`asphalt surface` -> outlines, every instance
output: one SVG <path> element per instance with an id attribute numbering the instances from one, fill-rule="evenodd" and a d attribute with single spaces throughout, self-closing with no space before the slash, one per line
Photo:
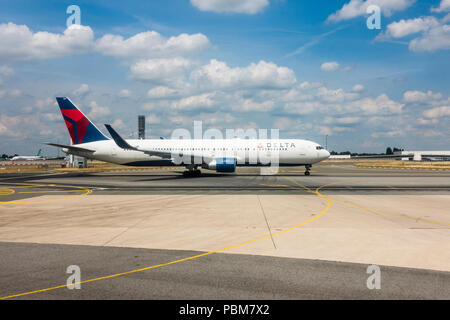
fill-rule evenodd
<path id="1" fill-rule="evenodd" d="M 312 176 L 303 176 L 304 167 L 283 168 L 277 175 L 259 175 L 259 168 L 239 168 L 236 174 L 220 174 L 204 170 L 202 176 L 186 178 L 182 176 L 183 170 L 143 170 L 116 172 L 40 174 L 0 177 L 0 185 L 8 185 L 33 183 L 39 184 L 42 191 L 46 188 L 50 191 L 54 189 L 51 185 L 56 185 L 60 188 L 65 187 L 70 191 L 72 186 L 91 188 L 94 194 L 243 194 L 304 194 L 309 191 L 301 185 L 313 190 L 320 187 L 322 192 L 329 194 L 370 194 L 374 192 L 378 194 L 448 194 L 450 190 L 450 171 L 383 169 L 370 169 L 358 168 L 348 165 L 319 164 L 313 167 Z M 9 196 L 7 200 L 15 200 L 31 196 L 29 194 L 21 195 L 17 193 Z"/>
<path id="2" fill-rule="evenodd" d="M 81 288 L 71 290 L 64 286 L 69 276 L 66 272 L 68 266 L 75 265 L 80 267 L 82 281 L 143 268 L 196 255 L 200 252 L 105 247 L 13 243 L 0 243 L 0 270 L 0 297 L 62 285 L 62 288 L 21 296 L 13 299 L 450 299 L 450 273 L 406 268 L 380 267 L 380 289 L 367 289 L 367 279 L 371 274 L 367 274 L 368 265 L 315 260 L 280 258 L 261 256 L 224 254 L 212 254 L 191 260 L 147 270 L 81 284 Z"/>

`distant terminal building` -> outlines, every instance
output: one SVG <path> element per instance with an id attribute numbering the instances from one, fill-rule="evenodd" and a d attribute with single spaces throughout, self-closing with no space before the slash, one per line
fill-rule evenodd
<path id="1" fill-rule="evenodd" d="M 344 160 L 351 159 L 351 155 L 330 155 L 329 160 Z"/>
<path id="2" fill-rule="evenodd" d="M 397 151 L 399 152 L 394 152 L 394 155 L 401 156 L 402 161 L 403 160 L 408 160 L 412 159 L 413 161 L 432 160 L 450 160 L 450 151 Z"/>

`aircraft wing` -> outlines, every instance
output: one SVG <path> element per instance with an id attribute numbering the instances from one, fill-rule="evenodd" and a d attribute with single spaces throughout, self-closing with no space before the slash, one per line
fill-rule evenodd
<path id="1" fill-rule="evenodd" d="M 66 145 L 51 143 L 44 143 L 47 145 L 63 148 L 65 148 L 69 150 L 70 153 L 70 150 L 83 152 L 87 152 L 92 153 L 96 151 L 94 150 L 93 150 L 85 148 L 74 146 Z"/>
<path id="2" fill-rule="evenodd" d="M 113 129 L 111 125 L 105 123 L 105 126 L 113 139 L 118 146 L 123 149 L 128 150 L 132 150 L 139 151 L 152 156 L 156 156 L 167 159 L 172 159 L 174 153 L 167 151 L 143 148 L 132 146 L 125 140 Z M 192 158 L 202 158 L 204 162 L 209 162 L 213 160 L 211 157 L 201 154 L 186 152 L 181 153 L 185 156 L 189 156 Z"/>

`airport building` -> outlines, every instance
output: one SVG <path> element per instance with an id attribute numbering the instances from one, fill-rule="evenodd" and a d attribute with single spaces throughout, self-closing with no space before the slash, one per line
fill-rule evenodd
<path id="1" fill-rule="evenodd" d="M 398 151 L 400 152 L 395 152 L 394 155 L 398 155 L 405 156 L 401 159 L 403 160 L 407 160 L 412 159 L 413 161 L 432 160 L 450 160 L 450 151 Z"/>

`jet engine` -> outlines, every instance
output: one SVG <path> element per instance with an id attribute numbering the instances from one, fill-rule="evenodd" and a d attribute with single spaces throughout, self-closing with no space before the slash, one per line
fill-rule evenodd
<path id="1" fill-rule="evenodd" d="M 216 172 L 235 172 L 236 166 L 236 159 L 234 158 L 217 158 L 207 164 L 202 166 L 203 168 L 211 170 L 216 170 Z"/>

